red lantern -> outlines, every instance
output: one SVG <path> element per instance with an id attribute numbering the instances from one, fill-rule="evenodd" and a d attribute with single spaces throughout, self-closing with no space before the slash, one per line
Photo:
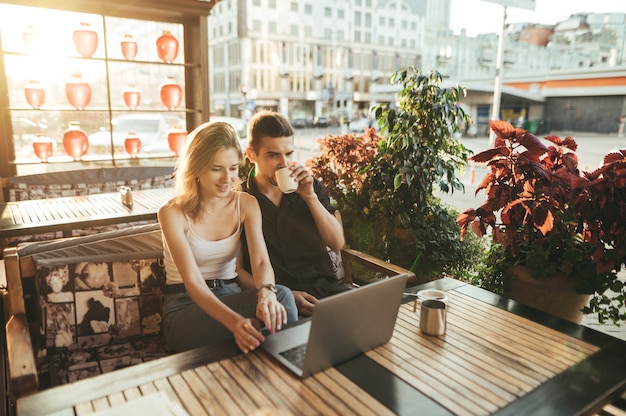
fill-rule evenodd
<path id="1" fill-rule="evenodd" d="M 83 80 L 81 74 L 73 74 L 70 80 L 66 85 L 66 94 L 67 98 L 71 105 L 80 110 L 82 110 L 89 104 L 91 97 L 92 90 L 89 84 Z"/>
<path id="2" fill-rule="evenodd" d="M 132 34 L 125 34 L 123 39 L 121 42 L 121 47 L 122 53 L 125 59 L 130 60 L 134 60 L 137 54 L 138 49 L 137 42 L 133 38 Z"/>
<path id="3" fill-rule="evenodd" d="M 132 158 L 136 158 L 141 148 L 141 141 L 139 137 L 133 132 L 129 132 L 128 136 L 125 139 L 124 146 L 126 151 Z"/>
<path id="4" fill-rule="evenodd" d="M 78 123 L 70 123 L 69 129 L 64 132 L 63 139 L 63 145 L 66 153 L 74 159 L 74 161 L 80 161 L 82 157 L 87 153 L 89 144 L 87 135 L 80 129 Z"/>
<path id="5" fill-rule="evenodd" d="M 33 142 L 33 148 L 35 153 L 37 157 L 41 159 L 42 162 L 46 163 L 51 155 L 52 157 L 53 149 L 53 144 L 52 140 L 48 137 L 43 135 L 37 135 Z"/>
<path id="6" fill-rule="evenodd" d="M 38 53 L 44 51 L 45 46 L 45 42 L 44 35 L 34 26 L 28 26 L 22 35 L 23 42 L 26 49 L 29 53 Z"/>
<path id="7" fill-rule="evenodd" d="M 162 102 L 168 110 L 173 111 L 180 106 L 182 99 L 182 89 L 176 82 L 172 77 L 168 77 L 165 82 L 160 89 L 160 96 Z"/>
<path id="8" fill-rule="evenodd" d="M 158 55 L 161 60 L 166 63 L 172 63 L 176 57 L 178 52 L 178 43 L 177 39 L 173 36 L 171 32 L 163 29 L 162 35 L 158 38 L 156 42 L 157 50 Z"/>
<path id="9" fill-rule="evenodd" d="M 129 85 L 123 89 L 123 98 L 125 103 L 130 110 L 136 110 L 140 102 L 141 95 L 139 89 L 133 85 Z"/>
<path id="10" fill-rule="evenodd" d="M 24 91 L 26 99 L 29 105 L 35 109 L 39 109 L 44 102 L 45 98 L 45 91 L 39 82 L 31 80 L 25 87 Z"/>
<path id="11" fill-rule="evenodd" d="M 73 35 L 73 39 L 76 49 L 81 56 L 90 58 L 94 54 L 97 49 L 98 43 L 98 36 L 97 32 L 92 29 L 89 23 L 85 22 L 81 22 L 78 29 L 74 30 Z"/>
<path id="12" fill-rule="evenodd" d="M 168 144 L 171 150 L 178 156 L 186 142 L 188 133 L 184 130 L 180 129 L 172 129 L 168 134 Z"/>

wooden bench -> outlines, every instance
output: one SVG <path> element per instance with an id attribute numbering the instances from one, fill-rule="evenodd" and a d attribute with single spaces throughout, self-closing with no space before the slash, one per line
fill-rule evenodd
<path id="1" fill-rule="evenodd" d="M 5 251 L 5 263 L 9 302 L 6 327 L 7 357 L 9 372 L 9 391 L 16 397 L 60 383 L 67 383 L 103 372 L 101 360 L 95 364 L 90 359 L 100 347 L 113 346 L 121 351 L 111 352 L 109 369 L 113 369 L 119 361 L 124 366 L 146 361 L 144 355 L 128 352 L 130 357 L 123 360 L 116 356 L 129 350 L 128 343 L 144 346 L 148 340 L 154 344 L 151 358 L 155 358 L 163 351 L 157 351 L 160 330 L 161 297 L 165 280 L 161 264 L 162 248 L 160 228 L 158 223 L 87 236 L 43 242 L 21 244 Z M 343 279 L 348 283 L 353 283 L 358 270 L 360 281 L 403 273 L 405 269 L 357 251 L 346 248 L 339 252 L 342 265 Z M 57 303 L 46 294 L 45 276 L 53 267 L 67 267 L 70 277 L 69 288 L 73 279 L 74 292 Z M 85 318 L 91 310 L 85 304 L 93 304 L 94 314 L 107 308 L 117 316 L 130 310 L 139 310 L 139 319 L 130 319 L 127 323 L 105 317 L 95 318 L 96 327 L 101 324 L 98 319 L 102 320 L 108 328 L 98 332 L 85 323 Z M 92 284 L 87 290 L 77 289 L 78 279 L 83 285 L 92 274 L 84 271 L 90 265 L 105 276 L 106 286 Z M 75 317 L 71 325 L 71 335 L 63 334 L 57 327 L 64 316 L 71 315 Z M 48 369 L 46 381 L 39 378 L 47 364 Z M 63 361 L 73 354 L 83 361 Z M 106 290 L 113 294 L 111 300 L 102 295 Z M 146 328 L 157 333 L 146 336 Z"/>

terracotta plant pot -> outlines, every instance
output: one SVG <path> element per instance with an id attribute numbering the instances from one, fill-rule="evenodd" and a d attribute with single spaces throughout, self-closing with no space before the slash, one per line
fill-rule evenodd
<path id="1" fill-rule="evenodd" d="M 565 275 L 557 275 L 556 277 L 544 280 L 537 280 L 532 277 L 530 270 L 524 267 L 516 266 L 510 270 L 514 277 L 511 282 L 509 298 L 524 304 L 546 312 L 578 324 L 582 322 L 583 314 L 580 310 L 588 304 L 591 295 L 579 294 L 574 291 L 574 282 Z"/>
<path id="2" fill-rule="evenodd" d="M 70 80 L 66 85 L 66 95 L 69 103 L 77 109 L 82 110 L 88 105 L 91 99 L 92 90 L 89 84 L 83 80 L 81 74 L 73 74 Z"/>
<path id="3" fill-rule="evenodd" d="M 98 43 L 98 36 L 97 32 L 92 29 L 89 23 L 85 22 L 81 22 L 78 29 L 74 30 L 73 35 L 73 39 L 76 49 L 81 56 L 91 58 L 97 49 Z"/>
<path id="4" fill-rule="evenodd" d="M 123 98 L 126 105 L 130 110 L 136 110 L 140 103 L 141 95 L 139 89 L 132 85 L 123 88 Z"/>
<path id="5" fill-rule="evenodd" d="M 25 96 L 28 103 L 31 107 L 35 109 L 39 109 L 43 104 L 45 100 L 45 90 L 38 81 L 29 81 L 24 90 Z"/>
<path id="6" fill-rule="evenodd" d="M 133 132 L 129 132 L 129 135 L 125 139 L 124 146 L 126 151 L 132 158 L 136 158 L 140 151 L 141 147 L 141 141 L 139 137 Z"/>
<path id="7" fill-rule="evenodd" d="M 123 39 L 121 42 L 121 46 L 122 54 L 126 60 L 134 60 L 137 54 L 138 48 L 137 43 L 131 34 L 125 34 Z"/>
<path id="8" fill-rule="evenodd" d="M 172 35 L 170 31 L 164 30 L 161 36 L 157 39 L 156 43 L 158 56 L 163 62 L 168 63 L 172 63 L 175 59 L 177 55 L 178 51 L 178 42 L 176 38 Z"/>
<path id="9" fill-rule="evenodd" d="M 89 145 L 88 138 L 86 134 L 75 124 L 71 124 L 69 129 L 64 132 L 63 139 L 63 145 L 66 153 L 74 159 L 74 161 L 80 161 L 82 157 L 87 153 Z"/>
<path id="10" fill-rule="evenodd" d="M 171 150 L 177 155 L 179 155 L 182 149 L 186 142 L 188 133 L 184 130 L 172 129 L 168 134 L 168 144 Z"/>
<path id="11" fill-rule="evenodd" d="M 160 96 L 161 100 L 164 105 L 168 110 L 173 111 L 180 106 L 182 99 L 182 89 L 176 82 L 172 77 L 168 77 L 165 82 L 160 88 Z"/>
<path id="12" fill-rule="evenodd" d="M 52 140 L 48 137 L 44 136 L 37 136 L 33 142 L 33 149 L 35 154 L 42 162 L 47 163 L 48 159 L 53 153 L 53 144 Z"/>

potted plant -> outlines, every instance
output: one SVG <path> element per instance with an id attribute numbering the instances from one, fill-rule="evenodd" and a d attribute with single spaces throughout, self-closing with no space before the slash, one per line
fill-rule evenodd
<path id="1" fill-rule="evenodd" d="M 463 189 L 462 183 L 456 175 L 460 167 L 464 166 L 469 152 L 453 135 L 468 118 L 458 103 L 466 91 L 461 87 L 443 88 L 441 75 L 434 71 L 427 75 L 412 67 L 396 72 L 389 81 L 398 86 L 398 101 L 394 105 L 384 104 L 374 108 L 373 112 L 380 127 L 380 134 L 373 129 L 366 129 L 363 135 L 328 136 L 320 140 L 321 154 L 312 160 L 312 170 L 330 192 L 342 214 L 347 241 L 352 247 L 416 271 L 417 277 L 424 281 L 439 277 L 444 273 L 454 271 L 457 276 L 473 266 L 472 261 L 483 249 L 477 246 L 478 240 L 459 242 L 459 229 L 454 221 L 457 213 L 444 206 L 434 194 L 435 185 L 445 192 Z"/>
<path id="2" fill-rule="evenodd" d="M 490 169 L 475 191 L 485 190 L 488 199 L 479 207 L 466 210 L 456 218 L 463 237 L 469 228 L 481 237 L 491 231 L 491 245 L 476 280 L 480 286 L 579 323 L 583 313 L 597 313 L 600 323 L 610 318 L 614 323 L 626 319 L 624 307 L 625 287 L 616 275 L 624 262 L 625 250 L 623 233 L 626 225 L 626 159 L 622 152 L 605 159 L 605 165 L 595 172 L 583 173 L 578 169 L 577 144 L 572 137 L 546 136 L 544 141 L 525 130 L 516 128 L 506 121 L 491 121 L 491 127 L 496 136 L 494 146 L 471 157 L 471 161 L 487 164 Z M 559 304 L 572 301 L 568 311 L 560 308 Z M 539 287 L 533 292 L 521 282 Z"/>

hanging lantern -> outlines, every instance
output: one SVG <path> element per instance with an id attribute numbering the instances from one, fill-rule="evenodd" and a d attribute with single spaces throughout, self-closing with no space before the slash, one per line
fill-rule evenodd
<path id="1" fill-rule="evenodd" d="M 141 95 L 139 89 L 133 85 L 129 85 L 123 89 L 123 98 L 126 105 L 130 110 L 136 110 L 140 102 Z"/>
<path id="2" fill-rule="evenodd" d="M 33 142 L 33 147 L 35 154 L 43 163 L 47 162 L 49 157 L 52 156 L 53 150 L 53 141 L 48 137 L 44 135 L 37 135 Z"/>
<path id="3" fill-rule="evenodd" d="M 141 148 L 141 141 L 139 137 L 133 132 L 129 132 L 128 136 L 125 139 L 124 146 L 126 151 L 132 158 L 136 158 Z"/>
<path id="4" fill-rule="evenodd" d="M 89 84 L 83 80 L 81 74 L 73 74 L 71 78 L 66 85 L 66 95 L 69 103 L 77 109 L 82 110 L 89 104 L 91 97 L 92 90 Z"/>
<path id="5" fill-rule="evenodd" d="M 162 35 L 158 38 L 156 42 L 157 50 L 158 55 L 161 60 L 166 63 L 172 63 L 175 59 L 178 53 L 178 43 L 177 39 L 173 36 L 171 32 L 163 29 Z"/>
<path id="6" fill-rule="evenodd" d="M 125 34 L 123 39 L 121 42 L 121 48 L 123 56 L 127 60 L 134 60 L 137 54 L 138 48 L 137 43 L 131 34 Z"/>
<path id="7" fill-rule="evenodd" d="M 188 134 L 186 130 L 180 129 L 171 129 L 168 134 L 168 144 L 171 150 L 177 155 L 179 155 L 186 142 Z"/>
<path id="8" fill-rule="evenodd" d="M 182 99 L 182 89 L 176 82 L 172 77 L 167 77 L 165 82 L 160 88 L 160 94 L 161 100 L 164 105 L 168 110 L 173 111 L 180 106 Z"/>
<path id="9" fill-rule="evenodd" d="M 89 144 L 87 135 L 80 128 L 79 123 L 70 123 L 68 130 L 65 131 L 63 137 L 63 145 L 66 153 L 74 159 L 74 161 L 80 161 L 82 157 L 87 153 Z"/>
<path id="10" fill-rule="evenodd" d="M 75 47 L 79 54 L 84 57 L 90 58 L 94 54 L 97 49 L 98 43 L 98 35 L 96 31 L 92 29 L 89 23 L 85 22 L 81 22 L 78 29 L 74 30 L 73 35 L 73 39 Z"/>
<path id="11" fill-rule="evenodd" d="M 28 103 L 32 108 L 37 109 L 41 107 L 45 100 L 45 90 L 38 81 L 31 80 L 25 87 L 24 91 L 26 99 Z"/>

